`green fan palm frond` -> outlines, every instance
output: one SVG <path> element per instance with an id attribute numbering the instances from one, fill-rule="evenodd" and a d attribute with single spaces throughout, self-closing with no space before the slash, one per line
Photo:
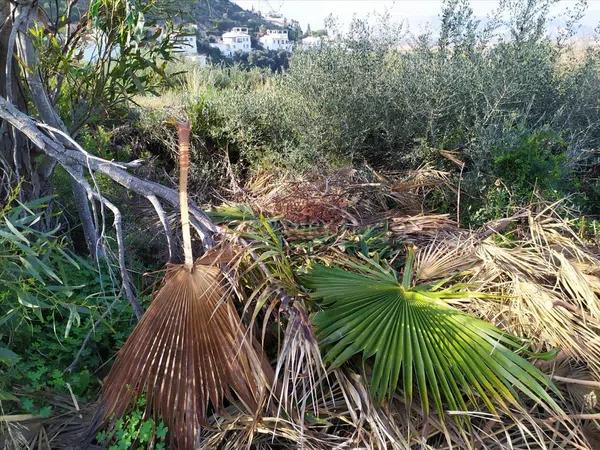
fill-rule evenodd
<path id="1" fill-rule="evenodd" d="M 489 323 L 466 314 L 449 305 L 448 301 L 478 295 L 458 288 L 442 289 L 429 285 L 411 286 L 412 254 L 407 261 L 403 282 L 399 284 L 394 273 L 374 273 L 371 268 L 364 274 L 318 265 L 305 277 L 305 285 L 313 291 L 313 296 L 321 301 L 321 309 L 313 318 L 321 345 L 326 348 L 325 361 L 333 368 L 338 367 L 360 352 L 364 360 L 373 360 L 370 384 L 372 394 L 378 402 L 392 396 L 398 386 L 402 388 L 407 402 L 413 401 L 413 384 L 417 386 L 424 412 L 428 414 L 431 401 L 440 415 L 445 406 L 451 410 L 468 410 L 467 402 L 477 405 L 482 401 L 491 412 L 498 406 L 518 405 L 519 392 L 556 412 L 561 409 L 548 393 L 559 393 L 545 375 L 515 352 L 523 344 Z"/>

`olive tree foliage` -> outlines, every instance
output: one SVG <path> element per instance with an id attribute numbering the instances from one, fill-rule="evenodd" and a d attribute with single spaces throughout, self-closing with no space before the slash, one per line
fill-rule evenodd
<path id="1" fill-rule="evenodd" d="M 54 2 L 0 0 L 0 67 L 4 68 L 0 80 L 0 161 L 2 165 L 1 193 L 5 196 L 17 182 L 24 201 L 51 194 L 53 173 L 58 165 L 71 176 L 73 195 L 89 251 L 93 257 L 107 256 L 104 235 L 106 215 L 112 214 L 124 292 L 137 315 L 141 315 L 125 264 L 122 219 L 118 206 L 110 202 L 100 190 L 95 174 L 100 173 L 127 189 L 144 197 L 151 203 L 164 226 L 166 235 L 171 236 L 161 202 L 177 207 L 179 202 L 176 191 L 156 183 L 141 179 L 130 173 L 141 162 L 121 163 L 104 160 L 88 153 L 76 141 L 77 133 L 85 123 L 96 118 L 105 118 L 140 93 L 152 92 L 166 80 L 165 66 L 173 58 L 179 33 L 166 18 L 161 17 L 160 3 L 137 0 L 92 0 L 88 2 L 73 0 Z M 198 208 L 192 205 L 193 223 L 207 245 L 212 225 Z"/>
<path id="2" fill-rule="evenodd" d="M 496 12 L 484 21 L 476 18 L 466 0 L 448 0 L 441 13 L 441 30 L 417 34 L 395 29 L 388 23 L 370 25 L 366 20 L 355 20 L 349 33 L 319 49 L 295 53 L 290 63 L 291 67 L 282 83 L 291 95 L 302 97 L 293 116 L 300 147 L 321 154 L 337 154 L 345 158 L 364 160 L 388 167 L 402 167 L 422 162 L 425 148 L 460 148 L 464 156 L 483 164 L 492 160 L 488 155 L 490 140 L 518 125 L 532 128 L 547 125 L 566 136 L 574 152 L 599 144 L 600 117 L 597 107 L 599 54 L 594 47 L 578 54 L 572 50 L 570 37 L 575 33 L 585 5 L 580 3 L 559 14 L 565 25 L 559 34 L 549 29 L 555 0 L 501 1 Z"/>
<path id="3" fill-rule="evenodd" d="M 75 138 L 82 126 L 94 118 L 108 114 L 120 105 L 124 105 L 135 94 L 151 91 L 165 79 L 165 66 L 172 57 L 178 32 L 167 20 L 161 20 L 156 2 L 120 0 L 92 0 L 88 2 L 73 0 L 54 2 L 33 0 L 24 2 L 1 0 L 0 5 L 0 18 L 3 24 L 0 42 L 0 58 L 5 68 L 0 85 L 1 96 L 22 110 L 30 112 L 40 120 L 64 134 Z M 40 152 L 5 121 L 1 123 L 3 137 L 0 151 L 4 178 L 1 188 L 3 195 L 7 194 L 15 183 L 22 181 L 22 195 L 29 199 L 47 195 L 52 192 L 51 180 L 57 161 Z M 73 194 L 88 246 L 94 256 L 98 250 L 98 239 L 87 195 L 79 183 L 73 182 Z M 154 15 L 152 20 L 147 19 L 150 13 Z"/>
<path id="4" fill-rule="evenodd" d="M 217 70 L 198 71 L 203 89 L 190 88 L 190 92 L 201 92 L 197 106 L 196 133 L 219 142 L 251 164 L 273 161 L 305 170 L 365 161 L 379 170 L 402 170 L 428 164 L 453 172 L 461 181 L 461 189 L 466 192 L 460 207 L 475 211 L 484 209 L 492 195 L 501 206 L 529 202 L 534 186 L 553 199 L 575 193 L 577 205 L 595 214 L 598 209 L 600 142 L 600 48 L 597 44 L 582 48 L 575 35 L 586 6 L 584 2 L 565 4 L 547 0 L 502 1 L 488 18 L 475 17 L 467 0 L 447 0 L 440 14 L 441 29 L 415 33 L 385 17 L 355 19 L 349 30 L 341 30 L 332 18 L 328 24 L 328 36 L 319 48 L 294 51 L 287 72 L 266 78 L 250 72 L 242 82 L 234 81 L 242 72 L 232 69 L 218 72 L 232 83 L 211 80 Z M 507 163 L 520 159 L 526 163 L 516 175 Z M 452 151 L 456 158 L 451 162 L 441 150 Z M 516 187 L 515 179 L 527 181 Z M 508 186 L 499 190 L 498 181 Z"/>
<path id="5" fill-rule="evenodd" d="M 113 111 L 115 107 L 126 104 L 135 94 L 154 93 L 166 82 L 166 65 L 173 59 L 178 37 L 182 32 L 170 22 L 156 1 L 124 0 L 91 0 L 86 10 L 72 11 L 79 3 L 67 3 L 64 10 L 55 15 L 58 24 L 56 32 L 48 33 L 48 27 L 38 22 L 32 23 L 29 33 L 38 56 L 36 63 L 42 79 L 68 128 L 69 134 L 76 136 L 78 130 L 92 117 Z"/>

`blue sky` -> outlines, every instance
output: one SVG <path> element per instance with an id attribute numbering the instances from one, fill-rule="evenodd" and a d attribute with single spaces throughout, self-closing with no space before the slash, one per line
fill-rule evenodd
<path id="1" fill-rule="evenodd" d="M 298 20 L 304 29 L 308 23 L 313 30 L 322 27 L 324 19 L 331 13 L 338 18 L 343 25 L 349 23 L 354 15 L 363 16 L 372 13 L 383 13 L 387 11 L 396 22 L 407 21 L 412 31 L 416 31 L 427 23 L 435 25 L 442 4 L 442 0 L 232 0 L 245 9 L 261 10 L 265 15 L 271 11 L 279 12 L 288 18 Z M 600 0 L 588 1 L 588 9 L 583 20 L 583 34 L 589 34 L 594 27 L 600 22 Z M 494 0 L 473 0 L 471 4 L 476 16 L 483 18 L 492 12 L 496 7 L 498 2 Z M 554 9 L 554 14 L 558 15 L 560 11 L 573 5 L 575 1 L 561 1 Z"/>

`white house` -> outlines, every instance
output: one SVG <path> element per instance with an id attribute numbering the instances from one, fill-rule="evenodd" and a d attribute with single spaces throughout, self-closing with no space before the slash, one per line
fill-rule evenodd
<path id="1" fill-rule="evenodd" d="M 203 67 L 207 65 L 207 56 L 202 54 L 198 54 L 197 49 L 197 42 L 196 35 L 189 34 L 179 38 L 177 43 L 176 48 L 180 53 L 181 57 L 186 60 L 195 64 Z"/>
<path id="2" fill-rule="evenodd" d="M 291 51 L 292 45 L 289 40 L 287 30 L 273 30 L 269 29 L 266 34 L 259 39 L 263 47 L 268 50 L 280 50 Z"/>
<path id="3" fill-rule="evenodd" d="M 322 45 L 322 39 L 321 37 L 313 36 L 308 36 L 304 38 L 303 38 L 301 42 L 302 42 L 302 47 L 306 49 L 313 48 L 320 48 Z"/>
<path id="4" fill-rule="evenodd" d="M 197 49 L 196 36 L 191 34 L 188 35 L 180 36 L 177 40 L 175 47 L 176 51 L 180 52 L 185 56 L 192 56 L 197 54 Z"/>
<path id="5" fill-rule="evenodd" d="M 237 52 L 247 53 L 251 51 L 251 42 L 248 28 L 244 27 L 234 27 L 231 31 L 227 32 L 222 35 L 222 41 L 218 43 L 211 43 L 210 46 L 219 49 L 223 55 L 230 57 Z"/>

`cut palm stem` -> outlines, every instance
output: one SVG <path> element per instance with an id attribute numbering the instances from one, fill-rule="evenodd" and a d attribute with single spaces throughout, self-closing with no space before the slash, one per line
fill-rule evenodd
<path id="1" fill-rule="evenodd" d="M 595 389 L 600 389 L 600 382 L 591 380 L 587 380 L 577 379 L 553 375 L 552 378 L 553 379 L 560 382 L 571 384 L 576 384 L 591 387 Z"/>
<path id="2" fill-rule="evenodd" d="M 227 281 L 218 267 L 193 261 L 187 200 L 187 176 L 189 165 L 189 123 L 178 125 L 181 148 L 180 157 L 180 200 L 185 261 L 183 265 L 170 265 L 162 286 L 142 318 L 119 352 L 103 387 L 97 418 L 100 423 L 111 423 L 127 412 L 138 396 L 145 394 L 147 401 L 147 415 L 159 415 L 168 426 L 171 448 L 190 450 L 196 448 L 201 429 L 207 422 L 210 411 L 218 412 L 222 410 L 225 399 L 246 413 L 254 414 L 265 398 L 270 381 L 270 372 L 261 351 L 247 334 L 231 299 L 232 285 Z"/>
<path id="3" fill-rule="evenodd" d="M 190 162 L 189 159 L 190 135 L 191 129 L 189 122 L 182 122 L 177 125 L 178 134 L 180 146 L 180 173 L 179 186 L 180 210 L 182 226 L 183 246 L 185 266 L 190 271 L 193 267 L 193 255 L 191 241 L 190 225 L 188 199 L 188 175 Z"/>

